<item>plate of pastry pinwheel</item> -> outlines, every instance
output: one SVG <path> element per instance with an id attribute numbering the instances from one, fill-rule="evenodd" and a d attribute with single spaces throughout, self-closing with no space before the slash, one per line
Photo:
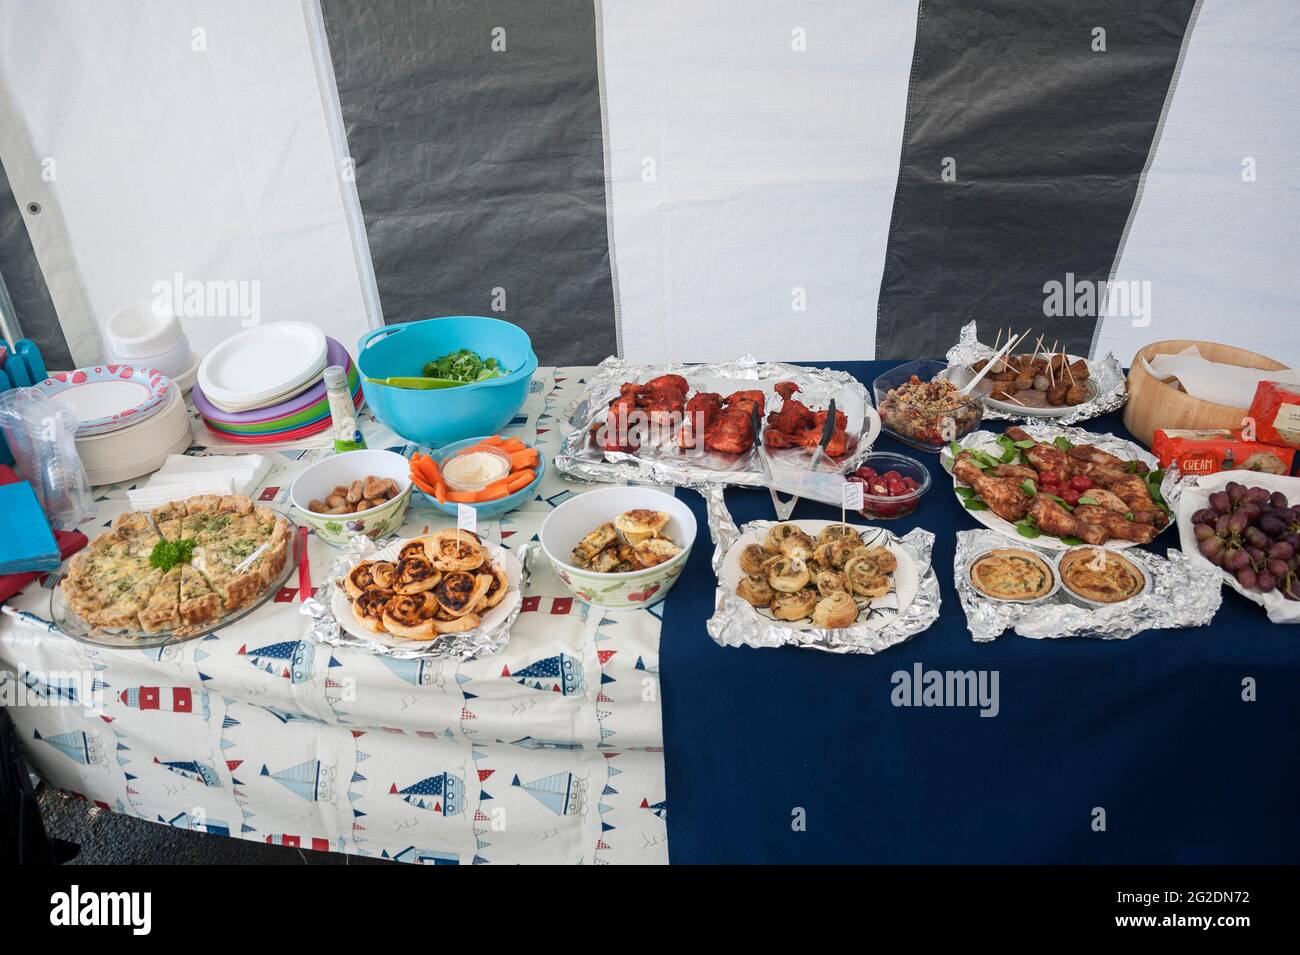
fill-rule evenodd
<path id="1" fill-rule="evenodd" d="M 1148 543 L 1173 522 L 1161 488 L 1165 472 L 1159 469 L 1157 459 L 1137 445 L 1116 436 L 1042 424 L 1008 428 L 1003 435 L 977 430 L 942 451 L 941 464 L 953 476 L 954 492 L 973 517 L 985 526 L 1015 540 L 1033 540 L 1037 546 L 1057 551 L 1084 544 L 1122 549 Z"/>
<path id="2" fill-rule="evenodd" d="M 509 549 L 484 541 L 469 531 L 447 529 L 422 537 L 394 542 L 349 567 L 334 587 L 330 605 L 339 627 L 358 639 L 391 647 L 420 649 L 452 635 L 463 636 L 478 630 L 491 630 L 506 621 L 521 603 L 522 563 Z"/>

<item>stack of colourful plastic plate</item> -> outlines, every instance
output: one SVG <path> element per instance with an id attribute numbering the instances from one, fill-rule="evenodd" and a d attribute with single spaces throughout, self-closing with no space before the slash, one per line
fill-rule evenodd
<path id="1" fill-rule="evenodd" d="M 253 444 L 293 441 L 320 433 L 331 426 L 331 418 L 323 379 L 318 375 L 295 394 L 266 406 L 237 411 L 226 410 L 214 404 L 204 391 L 201 382 L 194 386 L 191 396 L 206 426 L 225 440 Z M 344 346 L 328 337 L 326 364 L 337 364 L 345 367 L 355 406 L 359 408 L 363 401 L 360 376 Z"/>

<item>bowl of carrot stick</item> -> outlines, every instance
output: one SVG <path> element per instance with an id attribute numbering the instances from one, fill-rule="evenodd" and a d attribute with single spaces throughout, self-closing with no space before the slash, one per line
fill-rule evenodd
<path id="1" fill-rule="evenodd" d="M 545 472 L 545 458 L 539 451 L 519 439 L 494 435 L 468 439 L 448 445 L 427 455 L 418 452 L 411 456 L 410 476 L 416 490 L 438 510 L 454 515 L 459 504 L 469 504 L 475 507 L 480 517 L 491 517 L 505 513 L 530 501 Z M 473 474 L 474 480 L 465 480 L 466 470 Z M 473 470 L 463 467 L 467 462 L 475 466 Z"/>

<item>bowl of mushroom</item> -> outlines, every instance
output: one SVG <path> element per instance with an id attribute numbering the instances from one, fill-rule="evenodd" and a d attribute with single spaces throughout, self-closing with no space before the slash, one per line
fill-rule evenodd
<path id="1" fill-rule="evenodd" d="M 302 522 L 313 528 L 319 538 L 338 547 L 360 533 L 377 540 L 397 531 L 405 521 L 412 493 L 409 471 L 410 464 L 404 456 L 387 450 L 356 450 L 331 456 L 307 468 L 293 483 L 290 490 L 290 499 Z"/>

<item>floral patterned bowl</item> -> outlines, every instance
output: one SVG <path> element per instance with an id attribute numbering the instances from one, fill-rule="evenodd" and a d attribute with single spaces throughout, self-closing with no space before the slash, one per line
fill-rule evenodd
<path id="1" fill-rule="evenodd" d="M 412 494 L 408 460 L 402 455 L 387 450 L 372 449 L 345 452 L 329 456 L 304 470 L 293 483 L 290 490 L 290 500 L 296 510 L 299 521 L 311 527 L 320 539 L 333 546 L 341 546 L 360 533 L 377 540 L 396 532 L 405 521 Z M 392 478 L 401 489 L 399 494 L 381 506 L 354 514 L 332 515 L 309 511 L 305 505 L 314 499 L 322 500 L 330 494 L 335 486 L 348 484 L 367 475 Z"/>
<path id="2" fill-rule="evenodd" d="M 557 574 L 579 600 L 609 609 L 631 609 L 651 606 L 664 598 L 684 569 L 697 532 L 696 521 L 690 508 L 670 494 L 647 487 L 624 486 L 606 488 L 578 493 L 555 508 L 544 521 L 539 534 L 541 546 Z M 649 508 L 667 513 L 670 518 L 664 534 L 682 549 L 670 560 L 649 569 L 622 573 L 598 573 L 569 564 L 571 551 L 586 534 L 626 511 L 635 508 Z"/>

